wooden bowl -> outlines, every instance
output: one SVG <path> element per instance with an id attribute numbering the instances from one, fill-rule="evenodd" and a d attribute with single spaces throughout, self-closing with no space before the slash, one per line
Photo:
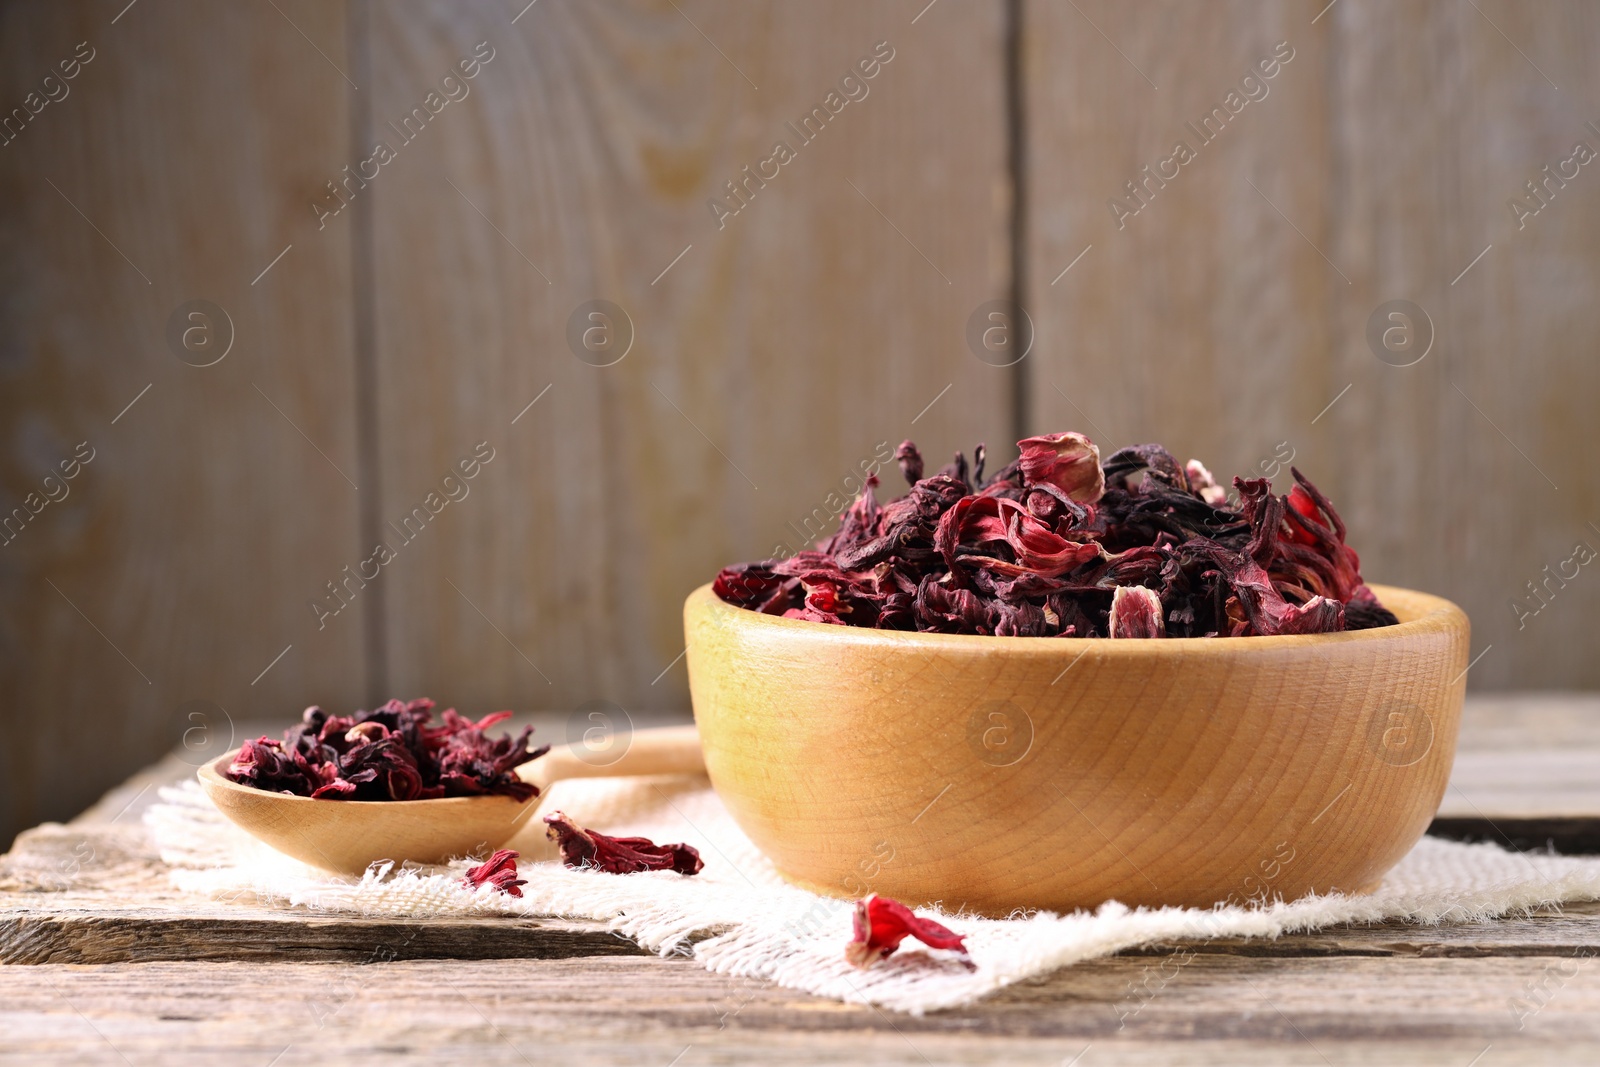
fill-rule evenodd
<path id="1" fill-rule="evenodd" d="M 1444 599 L 1396 588 L 1374 587 L 1381 601 L 1402 620 L 1394 627 L 1326 635 L 1210 639 L 1078 640 L 887 632 L 771 617 L 721 602 L 707 585 L 686 601 L 687 665 L 708 775 L 740 826 L 788 880 L 818 892 L 848 898 L 875 892 L 913 904 L 935 903 L 999 916 L 1021 907 L 1066 911 L 1115 899 L 1129 905 L 1206 906 L 1335 891 L 1369 892 L 1425 831 L 1448 784 L 1465 687 L 1470 625 L 1463 611 Z"/>
<path id="2" fill-rule="evenodd" d="M 509 841 L 538 809 L 540 797 L 520 801 L 504 796 L 460 797 L 410 801 L 344 801 L 292 796 L 234 783 L 221 773 L 237 755 L 238 749 L 199 768 L 199 783 L 223 815 L 272 848 L 313 866 L 340 873 L 359 874 L 375 861 L 391 859 L 437 864 L 463 856 L 485 853 Z"/>

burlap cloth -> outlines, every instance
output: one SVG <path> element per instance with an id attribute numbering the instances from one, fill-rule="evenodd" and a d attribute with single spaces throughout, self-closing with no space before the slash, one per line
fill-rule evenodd
<path id="1" fill-rule="evenodd" d="M 177 888 L 194 894 L 318 912 L 400 917 L 491 915 L 596 919 L 654 952 L 687 954 L 714 972 L 760 978 L 825 997 L 913 1013 L 966 1005 L 1017 981 L 1142 944 L 1230 936 L 1269 937 L 1345 923 L 1402 920 L 1428 924 L 1479 921 L 1564 902 L 1600 898 L 1600 862 L 1424 838 L 1371 895 L 1314 897 L 1260 908 L 1131 910 L 1112 901 L 1089 913 L 1033 913 L 999 921 L 924 910 L 965 935 L 975 969 L 909 941 L 893 957 L 865 971 L 851 967 L 841 953 L 851 931 L 851 904 L 789 887 L 743 834 L 703 778 L 570 780 L 556 785 L 541 810 L 560 809 L 594 830 L 691 843 L 701 851 L 706 868 L 695 878 L 662 871 L 622 876 L 565 868 L 556 862 L 537 822 L 510 845 L 523 851 L 524 896 L 520 900 L 484 887 L 474 892 L 461 885 L 469 861 L 417 869 L 375 868 L 359 879 L 340 879 L 300 864 L 256 842 L 224 820 L 193 782 L 166 790 L 146 818 Z"/>

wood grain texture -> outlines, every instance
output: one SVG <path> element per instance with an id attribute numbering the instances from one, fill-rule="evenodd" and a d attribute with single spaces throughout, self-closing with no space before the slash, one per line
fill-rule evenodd
<path id="1" fill-rule="evenodd" d="M 1326 19 L 1342 60 L 1331 89 L 1332 138 L 1345 184 L 1328 253 L 1355 264 L 1355 288 L 1336 362 L 1364 403 L 1328 414 L 1335 440 L 1366 438 L 1394 462 L 1376 479 L 1344 475 L 1357 529 L 1371 531 L 1374 574 L 1390 577 L 1402 564 L 1435 589 L 1457 597 L 1476 622 L 1477 649 L 1495 646 L 1474 670 L 1474 683 L 1501 687 L 1527 677 L 1574 689 L 1600 685 L 1600 666 L 1578 634 L 1600 606 L 1600 582 L 1557 579 L 1535 599 L 1527 586 L 1559 568 L 1580 541 L 1600 550 L 1600 475 L 1581 458 L 1596 439 L 1585 398 L 1600 389 L 1600 372 L 1591 341 L 1600 313 L 1590 297 L 1600 273 L 1600 190 L 1585 172 L 1519 232 L 1506 203 L 1545 167 L 1567 157 L 1578 139 L 1600 151 L 1600 136 L 1586 128 L 1600 76 L 1584 59 L 1600 35 L 1600 14 L 1590 4 L 1560 3 L 1538 8 L 1480 0 L 1477 6 L 1359 4 Z M 1361 334 L 1368 306 L 1399 296 L 1421 303 L 1435 320 L 1439 358 L 1398 371 L 1368 360 Z M 1514 599 L 1539 614 L 1518 620 Z M 1457 276 L 1492 243 L 1493 248 L 1457 282 Z"/>
<path id="2" fill-rule="evenodd" d="M 225 750 L 232 718 L 286 714 L 312 700 L 347 702 L 360 693 L 363 653 L 359 632 L 315 633 L 304 586 L 334 577 L 356 549 L 356 483 L 348 239 L 315 230 L 309 200 L 343 160 L 349 125 L 345 81 L 315 48 L 340 58 L 344 49 L 343 5 L 284 0 L 278 7 L 176 1 L 134 6 L 100 3 L 8 5 L 0 15 L 0 98 L 11 108 L 85 41 L 94 56 L 0 153 L 0 202 L 6 239 L 0 251 L 0 512 L 10 516 L 83 441 L 94 452 L 65 495 L 0 546 L 0 678 L 9 702 L 0 765 L 0 839 L 45 818 L 66 818 L 133 770 L 182 742 Z M 221 362 L 201 368 L 179 360 L 166 339 L 170 315 L 193 298 L 210 300 L 231 317 L 235 341 Z"/>
<path id="3" fill-rule="evenodd" d="M 645 953 L 634 942 L 615 936 L 598 923 L 557 920 L 450 919 L 400 922 L 392 919 L 318 915 L 269 907 L 242 900 L 211 902 L 180 893 L 170 884 L 169 871 L 136 819 L 112 823 L 45 825 L 23 833 L 0 862 L 0 964 L 148 962 L 164 960 L 296 960 L 357 963 L 406 958 L 533 958 Z"/>
<path id="4" fill-rule="evenodd" d="M 1039 323 L 1040 351 L 1033 372 L 1031 431 L 1081 426 L 1108 450 L 1143 441 L 1164 441 L 1182 458 L 1199 455 L 1220 475 L 1249 471 L 1284 438 L 1300 444 L 1310 419 L 1332 397 L 1324 382 L 1305 379 L 1306 354 L 1327 348 L 1330 328 L 1322 294 L 1343 281 L 1266 201 L 1267 197 L 1315 241 L 1325 241 L 1312 216 L 1333 180 L 1316 126 L 1327 53 L 1320 34 L 1303 33 L 1304 5 L 1288 3 L 1025 4 L 1023 57 L 1030 187 L 1027 303 Z M 1190 131 L 1282 40 L 1290 39 L 1293 57 L 1208 145 Z M 1127 183 L 1146 180 L 1143 167 L 1155 174 L 1140 193 L 1148 201 L 1135 215 L 1116 218 L 1107 205 L 1114 197 L 1138 209 Z M 1163 182 L 1157 165 L 1181 139 L 1197 154 Z M 1067 274 L 1059 273 L 1092 246 Z"/>
<path id="5" fill-rule="evenodd" d="M 200 767 L 199 783 L 218 810 L 233 823 L 272 848 L 311 866 L 342 874 L 360 874 L 376 861 L 440 864 L 468 855 L 485 856 L 504 844 L 530 822 L 539 804 L 536 798 L 521 801 L 509 796 L 475 796 L 403 801 L 335 801 L 278 793 L 235 783 L 222 776 L 237 751 Z"/>
<path id="6" fill-rule="evenodd" d="M 1465 615 L 1445 600 L 1387 587 L 1374 590 L 1402 621 L 1396 626 L 1336 635 L 1081 641 L 879 631 L 772 617 L 721 602 L 707 585 L 691 595 L 684 610 L 691 684 L 708 774 L 735 820 L 785 877 L 821 893 L 856 899 L 871 891 L 904 901 L 1003 916 L 1017 909 L 1074 910 L 1116 899 L 1131 906 L 1204 906 L 1269 894 L 1294 899 L 1310 892 L 1367 891 L 1426 830 L 1446 788 L 1461 710 L 1469 633 Z"/>
<path id="7" fill-rule="evenodd" d="M 1478 696 L 1467 701 L 1451 781 L 1429 833 L 1460 840 L 1493 842 L 1504 847 L 1540 850 L 1548 847 L 1565 854 L 1600 853 L 1600 827 L 1587 813 L 1599 810 L 1600 742 L 1593 725 L 1600 720 L 1600 695 L 1567 693 L 1526 693 Z"/>
<path id="8" fill-rule="evenodd" d="M 593 921 L 494 917 L 411 920 L 322 914 L 266 907 L 245 900 L 205 901 L 172 889 L 167 869 L 136 822 L 113 824 L 49 824 L 26 832 L 0 861 L 0 964 L 20 965 L 252 960 L 286 962 L 364 963 L 393 959 L 538 959 L 650 953 Z M 1123 952 L 1132 956 L 1167 956 L 1179 951 L 1259 957 L 1318 957 L 1351 956 L 1438 958 L 1569 956 L 1600 942 L 1600 903 L 1578 903 L 1525 916 L 1487 922 L 1429 927 L 1399 922 L 1332 928 L 1267 940 L 1231 938 L 1145 946 Z M 716 933 L 705 929 L 690 941 Z"/>
<path id="9" fill-rule="evenodd" d="M 94 963 L 265 958 L 360 963 L 362 945 L 382 943 L 405 957 L 481 958 L 573 956 L 629 949 L 599 924 L 587 921 L 514 923 L 499 919 L 405 923 L 387 919 L 326 918 L 259 907 L 240 901 L 204 904 L 175 891 L 141 824 L 144 810 L 157 799 L 156 787 L 190 777 L 194 771 L 181 758 L 171 757 L 129 779 L 68 825 L 44 825 L 25 833 L 0 862 L 0 960 L 13 963 L 73 962 Z M 1400 923 L 1338 929 L 1265 941 L 1220 940 L 1188 949 L 1253 955 L 1329 955 L 1454 956 L 1564 954 L 1591 942 L 1598 905 L 1572 905 L 1557 915 L 1422 928 Z M 1593 746 L 1594 697 L 1527 696 L 1468 700 L 1463 714 L 1458 757 L 1490 750 L 1512 735 L 1532 753 Z M 1515 789 L 1488 794 L 1459 758 L 1442 810 L 1470 801 L 1470 816 L 1442 820 L 1448 825 L 1503 844 L 1502 833 L 1516 834 L 1528 822 L 1516 816 Z M 1512 761 L 1525 775 L 1521 790 L 1548 794 L 1537 757 Z M 1594 815 L 1573 816 L 1574 839 L 1593 840 L 1600 832 Z M 1560 810 L 1594 812 L 1588 793 L 1581 790 L 1555 806 Z M 1518 847 L 1544 847 L 1538 840 Z M 1134 954 L 1162 953 L 1155 947 Z"/>
<path id="10" fill-rule="evenodd" d="M 537 4 L 511 26 L 508 6 L 417 2 L 373 7 L 374 125 L 400 116 L 456 61 L 484 40 L 495 50 L 464 102 L 450 105 L 375 183 L 378 365 L 385 519 L 404 513 L 474 441 L 489 440 L 498 458 L 385 573 L 389 675 L 398 692 L 448 686 L 463 706 L 568 707 L 603 699 L 628 708 L 687 708 L 680 607 L 684 595 L 726 563 L 794 549 L 833 521 L 860 470 L 914 433 L 933 455 L 1007 439 L 1010 371 L 978 362 L 962 337 L 968 312 L 1008 287 L 1000 3 L 953 5 L 910 26 L 916 11 L 893 5 L 685 3 Z M 635 330 L 632 349 L 612 367 L 585 364 L 568 346 L 567 321 L 581 303 L 599 297 L 623 307 Z M 859 101 L 845 105 L 808 144 L 790 132 L 881 41 L 894 51 Z M 706 202 L 771 154 L 781 139 L 797 154 L 722 227 Z"/>
<path id="11" fill-rule="evenodd" d="M 1600 551 L 1600 474 L 1586 458 L 1596 438 L 1583 406 L 1600 385 L 1600 365 L 1589 355 L 1600 312 L 1588 297 L 1600 267 L 1596 184 L 1586 167 L 1520 230 L 1506 201 L 1581 140 L 1600 150 L 1583 104 L 1595 94 L 1592 53 L 1600 15 L 1585 3 L 1461 5 L 1344 0 L 1317 17 L 1325 3 L 1025 4 L 1029 237 L 1026 303 L 1040 326 L 1030 430 L 1081 426 L 1117 445 L 1152 439 L 1205 460 L 1219 476 L 1287 473 L 1286 454 L 1339 503 L 1371 578 L 1442 594 L 1464 606 L 1476 628 L 1474 686 L 1600 684 L 1600 666 L 1577 635 L 1600 607 L 1600 585 L 1574 562 L 1535 599 L 1528 588 L 1571 558 L 1577 541 Z M 1380 363 L 1367 343 L 1368 320 L 1381 304 L 1401 298 L 1421 305 L 1435 328 L 1432 352 L 1410 368 Z M 1281 40 L 1296 54 L 1211 144 L 1202 144 L 1188 129 Z M 1119 227 L 1107 205 L 1182 137 L 1198 155 Z M 1095 246 L 1059 283 L 1056 274 L 1088 244 Z"/>
<path id="12" fill-rule="evenodd" d="M 672 1062 L 939 1063 L 973 1062 L 1149 1064 L 1428 1064 L 1590 1062 L 1600 1050 L 1592 954 L 1600 949 L 1600 904 L 1493 922 L 1432 927 L 1389 923 L 1258 940 L 1154 945 L 1009 988 L 973 1008 L 914 1018 L 829 1002 L 742 978 L 708 974 L 688 960 L 626 959 L 638 950 L 589 923 L 498 919 L 401 923 L 269 911 L 240 902 L 197 903 L 174 893 L 136 818 L 152 781 L 169 781 L 187 771 L 174 761 L 132 779 L 71 825 L 30 830 L 0 862 L 0 960 L 0 999 L 5 1005 L 8 1063 L 214 1063 L 220 1057 L 266 1063 L 428 1062 L 460 1057 L 479 1063 L 563 1062 L 655 1065 Z M 1511 733 L 1528 745 L 1593 743 L 1593 731 L 1574 733 L 1595 698 L 1470 700 L 1463 718 L 1462 750 L 1478 750 Z"/>
<path id="13" fill-rule="evenodd" d="M 215 1063 L 220 1056 L 245 1062 L 342 1064 L 355 1062 L 520 1064 L 526 1062 L 645 1065 L 680 1063 L 1013 1063 L 1057 1067 L 1082 1054 L 1084 1064 L 1465 1064 L 1491 1044 L 1494 1064 L 1589 1063 L 1600 1046 L 1600 1005 L 1591 965 L 1558 989 L 1520 1031 L 1510 1001 L 1557 968 L 1573 971 L 1569 957 L 1460 959 L 1261 959 L 1203 956 L 1184 963 L 1131 1015 L 1159 963 L 1147 958 L 1114 958 L 1084 963 L 1037 982 L 1011 987 L 978 1007 L 912 1018 L 826 1001 L 750 980 L 710 974 L 691 961 L 617 958 L 513 961 L 403 961 L 365 967 L 307 963 L 157 963 L 79 968 L 0 968 L 0 995 L 7 1005 L 8 1058 L 16 1062 Z"/>

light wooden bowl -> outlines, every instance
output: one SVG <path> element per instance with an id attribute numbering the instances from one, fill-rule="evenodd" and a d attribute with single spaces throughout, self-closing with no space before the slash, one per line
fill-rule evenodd
<path id="1" fill-rule="evenodd" d="M 913 904 L 935 903 L 999 916 L 1018 908 L 1073 909 L 1115 899 L 1130 905 L 1197 905 L 1371 890 L 1424 832 L 1448 784 L 1465 686 L 1470 624 L 1461 609 L 1440 598 L 1395 588 L 1374 587 L 1400 626 L 1330 635 L 1210 639 L 1080 640 L 887 632 L 776 618 L 726 604 L 707 585 L 686 601 L 687 664 L 707 771 L 734 818 L 788 880 L 816 891 L 848 898 L 875 892 Z"/>

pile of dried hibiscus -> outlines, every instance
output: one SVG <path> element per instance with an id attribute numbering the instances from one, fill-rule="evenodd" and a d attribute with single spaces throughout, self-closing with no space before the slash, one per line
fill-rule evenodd
<path id="1" fill-rule="evenodd" d="M 332 716 L 315 705 L 305 710 L 301 723 L 287 730 L 282 742 L 265 737 L 246 742 L 225 773 L 231 781 L 266 790 L 316 798 L 364 801 L 414 800 L 495 794 L 526 800 L 538 795 L 538 788 L 519 779 L 514 768 L 548 752 L 548 745 L 530 751 L 528 744 L 533 728 L 528 726 L 516 739 L 507 734 L 492 740 L 485 730 L 513 714 L 505 710 L 474 722 L 446 708 L 441 726 L 431 725 L 434 702 L 426 698 L 407 702 L 392 700 L 376 709 L 358 711 L 352 716 Z"/>
<path id="2" fill-rule="evenodd" d="M 1267 479 L 1233 479 L 1240 503 L 1236 509 L 1199 460 L 1181 466 L 1160 444 L 1123 447 L 1104 461 L 1088 437 L 1070 432 L 1024 439 L 1019 459 L 984 481 L 984 447 L 978 446 L 971 474 L 964 455 L 925 478 L 921 454 L 908 440 L 895 455 L 910 491 L 880 507 L 871 476 L 832 537 L 787 559 L 731 566 L 719 573 L 713 589 L 724 601 L 765 613 L 820 622 L 887 629 L 1010 636 L 1193 637 L 1324 633 L 1389 625 L 1397 622 L 1362 581 L 1357 554 L 1345 544 L 1345 527 L 1331 503 L 1296 469 L 1291 493 L 1275 497 Z"/>

